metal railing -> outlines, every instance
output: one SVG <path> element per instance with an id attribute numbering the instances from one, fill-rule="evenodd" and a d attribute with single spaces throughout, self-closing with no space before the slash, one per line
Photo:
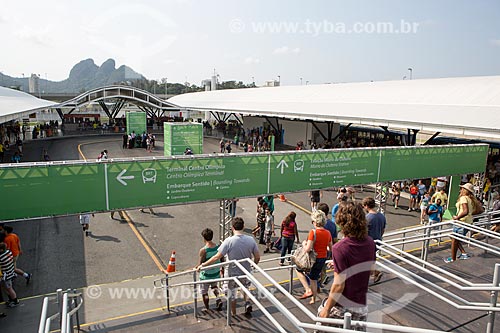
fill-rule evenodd
<path id="1" fill-rule="evenodd" d="M 55 296 L 48 296 L 43 299 L 42 308 L 39 326 L 38 333 L 49 333 L 54 320 L 59 319 L 60 331 L 62 333 L 74 332 L 73 320 L 76 321 L 77 330 L 80 331 L 79 311 L 83 303 L 82 294 L 73 290 L 62 291 L 62 289 L 58 289 Z M 58 306 L 59 311 L 47 318 L 48 314 L 49 301 L 54 301 Z"/>
<path id="2" fill-rule="evenodd" d="M 500 241 L 500 234 L 488 230 L 493 223 L 500 223 L 500 218 L 493 218 L 498 212 L 488 212 L 474 217 L 476 222 L 469 224 L 453 220 L 387 233 L 384 241 L 377 241 L 377 248 L 386 256 L 378 255 L 379 262 L 377 264 L 385 270 L 395 274 L 400 278 L 427 292 L 459 310 L 487 311 L 488 316 L 487 333 L 493 333 L 495 314 L 500 311 L 497 301 L 498 294 L 500 290 L 500 264 L 495 264 L 492 283 L 474 283 L 427 261 L 430 248 L 430 241 L 434 239 L 440 244 L 441 238 L 448 237 L 491 253 L 500 256 L 500 247 L 494 244 L 490 244 L 489 240 Z M 450 286 L 461 291 L 479 292 L 480 296 L 485 291 L 490 293 L 489 302 L 472 302 L 461 296 L 456 294 L 417 274 L 388 259 L 389 256 L 425 273 Z M 417 242 L 422 243 L 420 258 L 404 251 L 404 245 Z M 453 226 L 468 229 L 470 236 L 463 235 L 453 232 Z M 484 241 L 477 239 L 478 235 L 484 237 Z M 407 233 L 416 233 L 408 236 Z"/>
<path id="3" fill-rule="evenodd" d="M 209 280 L 211 282 L 234 281 L 280 332 L 286 332 L 282 325 L 273 317 L 259 299 L 255 298 L 252 294 L 250 290 L 239 281 L 240 278 L 246 278 L 252 283 L 256 290 L 260 293 L 294 326 L 297 331 L 303 332 L 307 329 L 317 330 L 327 332 L 355 332 L 352 328 L 356 326 L 359 327 L 375 329 L 382 329 L 386 331 L 416 333 L 443 333 L 444 331 L 417 328 L 363 321 L 352 321 L 350 312 L 345 314 L 344 319 L 321 318 L 312 313 L 307 307 L 292 294 L 294 265 L 283 267 L 262 268 L 249 259 L 229 261 L 205 267 L 200 270 L 211 269 L 222 266 L 235 265 L 245 274 L 237 277 L 231 277 Z M 197 285 L 207 283 L 207 281 L 197 281 L 196 277 L 198 273 L 195 269 L 177 273 L 154 281 L 154 287 L 163 289 L 167 298 L 169 294 L 168 289 L 179 287 L 192 286 L 195 290 Z M 244 262 L 248 262 L 254 272 L 260 274 L 276 291 L 285 296 L 286 300 L 290 301 L 303 313 L 310 319 L 310 322 L 302 322 L 286 307 L 276 298 L 274 294 L 270 291 L 241 264 Z M 267 272 L 282 269 L 286 269 L 290 270 L 290 277 L 287 290 L 270 276 Z M 185 282 L 174 284 L 169 283 L 169 279 L 192 274 L 193 280 L 189 282 Z M 198 309 L 196 292 L 193 292 L 194 317 L 197 316 Z M 231 318 L 229 300 L 227 300 L 227 326 L 231 325 Z M 281 259 L 281 257 L 261 261 L 260 263 Z M 167 310 L 170 311 L 170 300 L 166 299 Z M 324 326 L 326 324 L 339 326 L 338 327 Z"/>

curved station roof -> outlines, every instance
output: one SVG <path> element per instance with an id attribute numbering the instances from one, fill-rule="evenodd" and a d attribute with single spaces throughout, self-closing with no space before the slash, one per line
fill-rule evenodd
<path id="1" fill-rule="evenodd" d="M 440 132 L 461 135 L 500 139 L 500 75 L 479 77 L 448 78 L 394 81 L 329 84 L 224 90 L 184 94 L 173 97 L 168 101 L 180 107 L 195 110 L 233 112 L 242 114 L 322 121 L 330 121 L 372 126 L 386 126 L 392 128 L 414 129 L 431 132 Z"/>

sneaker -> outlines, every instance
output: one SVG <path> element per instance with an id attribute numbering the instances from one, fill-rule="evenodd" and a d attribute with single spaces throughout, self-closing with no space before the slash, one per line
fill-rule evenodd
<path id="1" fill-rule="evenodd" d="M 443 259 L 445 263 L 450 263 L 454 261 L 452 258 L 453 257 L 448 257 Z"/>
<path id="2" fill-rule="evenodd" d="M 221 299 L 219 298 L 217 298 L 216 301 L 216 309 L 217 311 L 221 311 L 223 306 L 223 303 Z"/>
<path id="3" fill-rule="evenodd" d="M 85 231 L 85 235 L 87 238 L 90 234 L 90 231 Z"/>
<path id="4" fill-rule="evenodd" d="M 15 300 L 17 301 L 8 301 L 6 304 L 7 308 L 13 308 L 18 306 L 19 304 L 19 300 Z"/>
<path id="5" fill-rule="evenodd" d="M 408 208 L 408 211 L 411 212 L 411 208 Z"/>
<path id="6" fill-rule="evenodd" d="M 32 274 L 30 273 L 26 273 L 29 275 L 25 278 L 26 280 L 26 285 L 27 285 L 29 284 L 32 277 Z"/>
<path id="7" fill-rule="evenodd" d="M 471 256 L 470 255 L 466 253 L 462 253 L 459 257 L 458 259 L 463 260 L 471 259 L 470 258 Z"/>
<path id="8" fill-rule="evenodd" d="M 398 206 L 394 206 L 395 209 L 398 209 Z"/>
<path id="9" fill-rule="evenodd" d="M 243 314 L 247 315 L 251 315 L 253 309 L 251 304 L 250 302 L 246 302 L 245 305 L 245 313 Z"/>

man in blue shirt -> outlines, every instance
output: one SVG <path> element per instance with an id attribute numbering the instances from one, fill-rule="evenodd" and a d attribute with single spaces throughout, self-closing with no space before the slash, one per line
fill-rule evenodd
<path id="1" fill-rule="evenodd" d="M 441 222 L 442 217 L 443 213 L 443 208 L 441 205 L 441 199 L 437 198 L 435 203 L 433 203 L 429 205 L 427 213 L 429 217 L 429 224 L 432 225 L 433 223 L 437 223 Z"/>
<path id="2" fill-rule="evenodd" d="M 374 240 L 382 240 L 383 235 L 385 231 L 386 225 L 386 220 L 385 216 L 376 210 L 376 204 L 374 198 L 370 197 L 365 197 L 362 202 L 363 207 L 367 213 L 366 217 L 368 224 L 368 235 Z M 374 279 L 374 283 L 377 283 L 381 278 L 383 273 L 373 268 L 372 272 Z"/>

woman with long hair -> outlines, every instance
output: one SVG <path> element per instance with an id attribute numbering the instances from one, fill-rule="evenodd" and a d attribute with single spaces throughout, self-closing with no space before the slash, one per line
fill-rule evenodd
<path id="1" fill-rule="evenodd" d="M 291 254 L 295 239 L 299 243 L 299 237 L 296 220 L 296 213 L 292 211 L 284 219 L 281 224 L 281 230 L 280 234 L 281 238 L 281 256 L 280 265 L 283 266 L 285 260 L 283 257 L 287 254 Z"/>
<path id="2" fill-rule="evenodd" d="M 472 224 L 473 220 L 472 215 L 476 207 L 475 206 L 478 202 L 474 195 L 474 187 L 471 183 L 467 183 L 463 185 L 460 185 L 461 189 L 460 190 L 458 199 L 456 203 L 457 215 L 453 215 L 453 220 L 462 222 L 468 224 Z M 451 241 L 451 256 L 444 259 L 446 263 L 454 262 L 457 258 L 457 250 L 460 250 L 461 254 L 458 258 L 463 260 L 471 258 L 465 251 L 460 241 L 452 236 Z M 453 226 L 453 232 L 465 236 L 469 230 L 461 226 Z"/>
<path id="3" fill-rule="evenodd" d="M 360 321 L 366 321 L 368 311 L 367 304 L 367 296 L 368 286 L 371 270 L 375 262 L 375 244 L 372 238 L 368 236 L 368 231 L 367 222 L 364 209 L 360 203 L 348 202 L 342 202 L 336 215 L 336 222 L 343 230 L 345 237 L 333 246 L 332 254 L 334 274 L 334 279 L 329 294 L 328 298 L 324 300 L 318 309 L 318 317 L 341 319 L 346 312 L 350 312 L 353 320 Z"/>

